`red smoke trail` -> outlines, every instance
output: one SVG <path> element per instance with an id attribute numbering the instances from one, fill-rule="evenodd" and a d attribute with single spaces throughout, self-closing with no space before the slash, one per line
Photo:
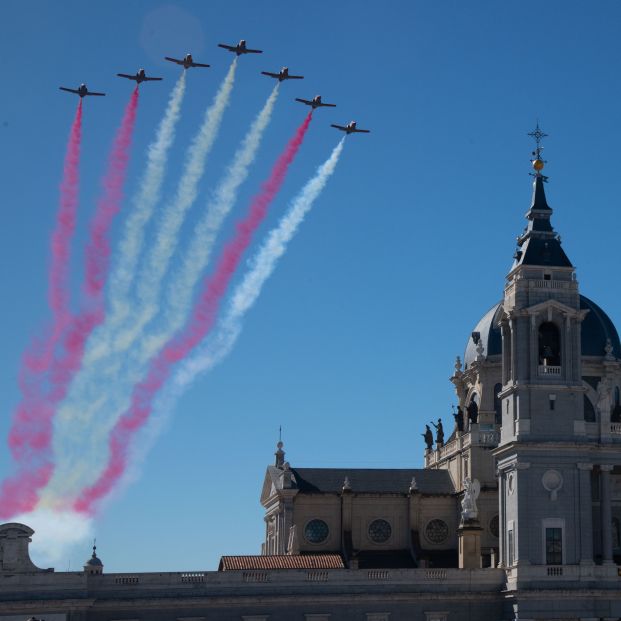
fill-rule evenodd
<path id="1" fill-rule="evenodd" d="M 9 437 L 9 444 L 14 457 L 21 465 L 16 474 L 3 482 L 0 488 L 0 518 L 32 510 L 38 499 L 38 491 L 47 484 L 53 472 L 53 464 L 51 452 L 52 422 L 58 404 L 65 396 L 73 375 L 79 369 L 86 341 L 93 329 L 104 320 L 103 286 L 108 269 L 110 250 L 108 235 L 113 220 L 120 208 L 138 102 L 138 91 L 136 87 L 126 108 L 109 157 L 107 172 L 102 180 L 103 192 L 91 224 L 89 241 L 87 245 L 86 273 L 83 288 L 85 295 L 85 308 L 76 316 L 71 315 L 68 306 L 69 299 L 67 282 L 68 270 L 68 231 L 72 231 L 75 223 L 75 213 L 70 218 L 71 208 L 64 209 L 63 199 L 75 199 L 78 190 L 72 192 L 64 182 L 71 177 L 65 177 L 61 186 L 61 211 L 59 215 L 59 225 L 53 236 L 52 249 L 53 257 L 50 272 L 51 293 L 50 300 L 53 310 L 63 308 L 61 319 L 56 320 L 50 334 L 55 339 L 51 346 L 43 345 L 41 356 L 26 357 L 27 370 L 20 372 L 20 381 L 25 398 L 18 408 Z M 62 337 L 63 352 L 54 360 L 54 347 Z M 47 392 L 44 385 L 44 375 L 49 372 Z M 38 369 L 37 377 L 31 377 L 30 369 Z M 77 112 L 81 119 L 81 106 Z M 55 288 L 65 282 L 64 287 Z M 36 364 L 28 365 L 34 360 Z"/>
<path id="2" fill-rule="evenodd" d="M 56 225 L 51 237 L 51 258 L 48 279 L 48 303 L 52 313 L 52 321 L 44 336 L 33 341 L 24 354 L 19 374 L 19 383 L 24 399 L 17 408 L 9 436 L 9 443 L 14 459 L 20 459 L 25 451 L 39 448 L 45 441 L 37 427 L 38 413 L 35 404 L 43 400 L 42 393 L 45 374 L 51 365 L 54 352 L 63 331 L 70 321 L 69 286 L 68 280 L 70 245 L 74 233 L 78 206 L 79 162 L 82 131 L 82 100 L 80 100 L 70 131 L 63 168 L 63 174 L 60 186 L 60 204 L 56 219 Z"/>
<path id="3" fill-rule="evenodd" d="M 149 418 L 155 395 L 169 376 L 173 365 L 184 357 L 204 339 L 214 325 L 220 303 L 243 254 L 252 240 L 253 235 L 265 217 L 268 209 L 283 183 L 288 169 L 301 145 L 312 118 L 310 112 L 276 162 L 268 179 L 263 185 L 259 194 L 254 198 L 244 219 L 237 223 L 235 236 L 225 246 L 212 275 L 204 279 L 202 291 L 191 318 L 183 332 L 169 341 L 151 364 L 147 377 L 134 388 L 130 407 L 117 422 L 111 432 L 109 443 L 109 457 L 107 467 L 94 484 L 83 490 L 75 505 L 76 511 L 93 512 L 93 504 L 109 492 L 125 470 L 129 444 L 133 435 Z"/>

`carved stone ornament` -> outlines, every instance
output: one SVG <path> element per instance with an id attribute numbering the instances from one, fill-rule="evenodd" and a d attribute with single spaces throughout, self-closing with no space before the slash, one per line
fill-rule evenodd
<path id="1" fill-rule="evenodd" d="M 552 469 L 545 471 L 542 477 L 542 485 L 550 494 L 550 501 L 557 501 L 558 492 L 562 487 L 563 483 L 563 479 L 562 475 L 559 471 Z"/>

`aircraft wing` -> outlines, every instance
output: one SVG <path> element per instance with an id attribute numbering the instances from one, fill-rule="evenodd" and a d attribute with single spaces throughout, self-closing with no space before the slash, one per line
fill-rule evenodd
<path id="1" fill-rule="evenodd" d="M 236 51 L 237 49 L 237 47 L 236 46 L 232 46 L 225 44 L 218 44 L 218 48 L 219 47 L 223 48 L 229 51 Z"/>
<path id="2" fill-rule="evenodd" d="M 353 129 L 355 130 L 351 130 L 355 133 L 370 133 L 370 130 L 360 129 Z"/>
<path id="3" fill-rule="evenodd" d="M 184 64 L 183 60 L 176 59 L 171 57 L 163 57 L 168 61 L 173 62 L 177 64 L 182 65 Z"/>
<path id="4" fill-rule="evenodd" d="M 336 104 L 323 103 L 323 102 L 317 105 L 324 107 L 336 107 Z"/>
<path id="5" fill-rule="evenodd" d="M 199 63 L 193 62 L 191 66 L 194 67 L 210 67 L 210 65 L 208 64 Z"/>
<path id="6" fill-rule="evenodd" d="M 59 89 L 64 91 L 76 94 L 80 94 L 78 90 L 65 87 L 60 86 Z"/>
<path id="7" fill-rule="evenodd" d="M 313 105 L 313 102 L 311 101 L 299 98 L 294 99 L 299 102 L 303 103 L 307 105 Z"/>
<path id="8" fill-rule="evenodd" d="M 105 93 L 93 92 L 89 91 L 85 94 L 88 96 L 105 96 Z"/>
<path id="9" fill-rule="evenodd" d="M 160 81 L 164 78 L 158 77 L 145 77 L 144 76 L 143 81 Z"/>
<path id="10" fill-rule="evenodd" d="M 261 74 L 264 75 L 275 78 L 279 78 L 281 76 L 278 74 L 270 72 L 262 71 Z"/>
<path id="11" fill-rule="evenodd" d="M 250 53 L 259 54 L 264 52 L 261 50 L 250 49 L 246 48 L 245 51 L 245 53 Z"/>
<path id="12" fill-rule="evenodd" d="M 288 74 L 287 79 L 303 79 L 304 77 L 305 76 L 289 75 Z"/>
<path id="13" fill-rule="evenodd" d="M 347 131 L 347 127 L 335 124 L 331 124 L 331 128 L 332 127 L 336 128 L 342 131 Z"/>
<path id="14" fill-rule="evenodd" d="M 117 73 L 117 76 L 132 80 L 137 80 L 136 76 L 127 74 Z"/>

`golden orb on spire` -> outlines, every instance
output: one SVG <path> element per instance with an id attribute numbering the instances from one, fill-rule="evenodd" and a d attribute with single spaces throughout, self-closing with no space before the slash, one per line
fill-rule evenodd
<path id="1" fill-rule="evenodd" d="M 544 167 L 544 161 L 540 159 L 536 159 L 532 161 L 532 163 L 533 169 L 538 172 L 540 172 Z"/>

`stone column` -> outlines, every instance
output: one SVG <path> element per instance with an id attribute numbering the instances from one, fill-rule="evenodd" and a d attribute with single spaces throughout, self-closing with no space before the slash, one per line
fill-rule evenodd
<path id="1" fill-rule="evenodd" d="M 580 517 L 579 521 L 580 543 L 580 565 L 591 565 L 594 563 L 593 558 L 593 539 L 592 534 L 593 530 L 592 517 L 591 472 L 594 466 L 589 463 L 578 463 L 579 487 L 579 513 Z"/>
<path id="2" fill-rule="evenodd" d="M 604 564 L 612 564 L 612 523 L 611 500 L 611 492 L 610 473 L 613 467 L 612 465 L 600 465 L 601 489 L 601 497 L 600 502 L 601 506 L 602 528 L 602 559 Z"/>
<path id="3" fill-rule="evenodd" d="M 501 330 L 502 344 L 502 383 L 503 387 L 508 383 L 509 375 L 509 351 L 510 345 L 509 336 L 509 332 L 506 321 L 502 321 L 500 325 Z"/>
<path id="4" fill-rule="evenodd" d="M 510 328 L 511 348 L 511 376 L 515 382 L 517 379 L 517 323 L 515 318 L 511 318 L 509 324 Z"/>
<path id="5" fill-rule="evenodd" d="M 530 345 L 529 349 L 530 357 L 529 355 L 530 365 L 530 375 L 531 381 L 536 379 L 538 375 L 538 342 L 537 319 L 537 313 L 530 315 L 530 340 L 529 338 Z"/>
<path id="6" fill-rule="evenodd" d="M 458 530 L 459 560 L 459 569 L 477 569 L 481 568 L 481 553 L 480 536 L 483 529 L 479 525 L 478 520 L 473 520 L 465 524 L 461 524 Z"/>
<path id="7" fill-rule="evenodd" d="M 499 500 L 499 552 L 498 567 L 502 567 L 506 565 L 506 521 L 506 505 L 505 507 L 506 497 L 505 484 L 506 478 L 504 472 L 499 472 L 498 475 L 499 486 L 498 484 Z"/>

